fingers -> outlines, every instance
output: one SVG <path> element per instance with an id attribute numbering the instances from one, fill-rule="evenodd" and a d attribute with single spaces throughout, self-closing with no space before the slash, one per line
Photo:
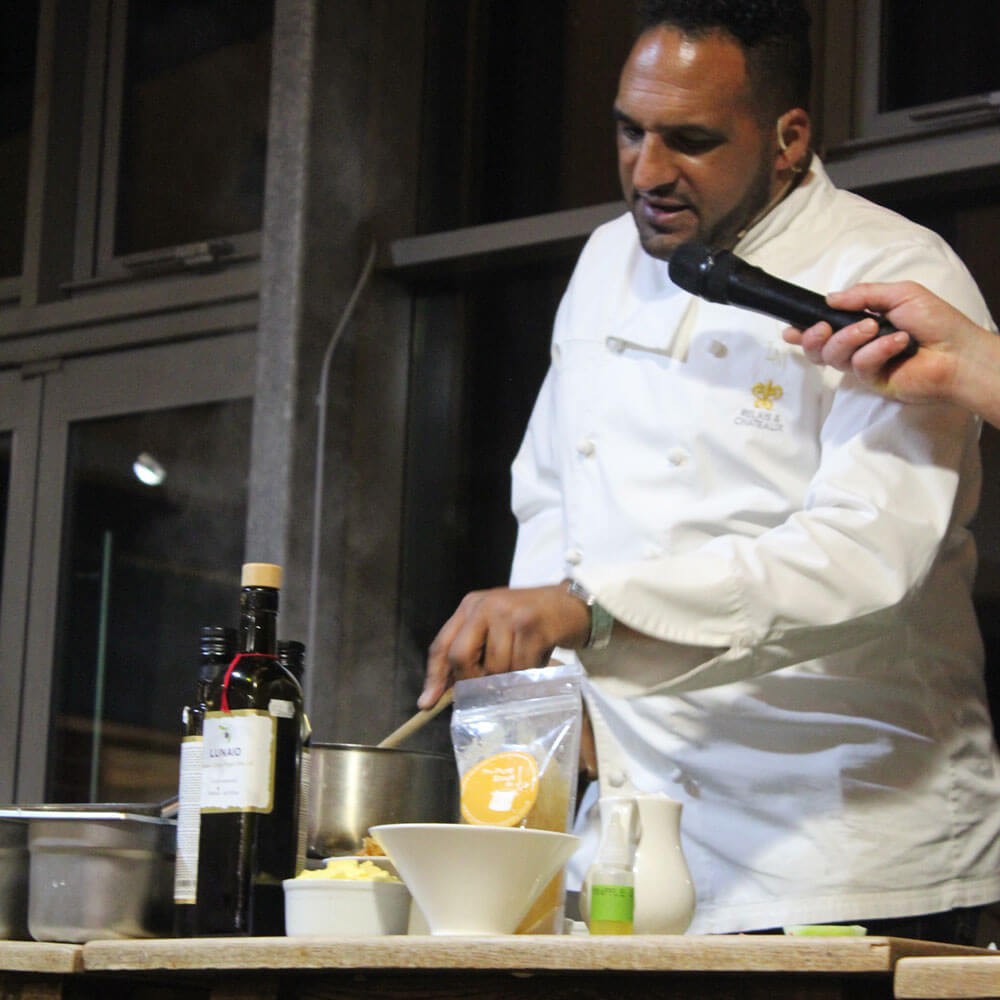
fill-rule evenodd
<path id="1" fill-rule="evenodd" d="M 570 597 L 561 585 L 521 590 L 502 588 L 471 593 L 465 597 L 454 614 L 444 625 L 430 647 L 424 688 L 418 701 L 419 708 L 431 707 L 452 682 L 466 678 L 543 666 L 548 662 L 553 648 L 563 637 L 581 630 L 577 616 L 587 617 L 578 599 Z M 572 628 L 567 632 L 566 612 L 572 621 Z"/>
<path id="2" fill-rule="evenodd" d="M 888 283 L 860 283 L 846 290 L 830 293 L 827 297 L 829 304 L 836 308 L 851 310 L 869 310 L 884 314 L 919 296 L 925 289 L 913 282 L 905 281 Z"/>
<path id="3" fill-rule="evenodd" d="M 452 637 L 457 634 L 461 626 L 460 616 L 461 606 L 441 629 L 429 649 L 423 690 L 417 701 L 418 708 L 427 709 L 433 706 L 453 681 L 453 672 L 448 657 Z"/>
<path id="4" fill-rule="evenodd" d="M 823 363 L 842 371 L 851 370 L 853 354 L 860 348 L 870 343 L 879 331 L 876 320 L 866 319 L 846 327 L 828 336 L 819 349 L 820 358 Z"/>
<path id="5" fill-rule="evenodd" d="M 897 333 L 876 339 L 860 347 L 851 357 L 850 361 L 852 369 L 859 380 L 871 384 L 886 382 L 886 366 L 909 344 L 909 336 L 905 333 Z"/>
<path id="6" fill-rule="evenodd" d="M 824 322 L 820 322 L 804 330 L 798 330 L 791 327 L 784 330 L 782 335 L 786 342 L 801 346 L 808 359 L 815 364 L 824 364 L 823 350 L 833 332 L 829 324 Z"/>
<path id="7" fill-rule="evenodd" d="M 792 327 L 782 333 L 787 342 L 800 345 L 809 360 L 816 364 L 827 365 L 845 372 L 854 369 L 865 381 L 873 381 L 878 369 L 907 345 L 909 339 L 905 333 L 874 339 L 879 329 L 874 319 L 865 319 L 834 332 L 828 323 L 822 322 L 799 332 Z M 857 359 L 857 352 L 864 348 L 869 348 L 861 358 Z M 858 371 L 858 359 L 862 363 Z"/>

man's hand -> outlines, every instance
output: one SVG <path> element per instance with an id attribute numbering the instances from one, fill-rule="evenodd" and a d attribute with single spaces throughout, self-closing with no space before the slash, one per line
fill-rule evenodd
<path id="1" fill-rule="evenodd" d="M 569 594 L 564 583 L 543 587 L 518 589 L 502 588 L 472 592 L 464 598 L 456 611 L 440 630 L 430 647 L 424 689 L 418 701 L 418 708 L 430 708 L 454 680 L 546 666 L 555 647 L 581 648 L 589 637 L 590 612 L 580 599 Z"/>

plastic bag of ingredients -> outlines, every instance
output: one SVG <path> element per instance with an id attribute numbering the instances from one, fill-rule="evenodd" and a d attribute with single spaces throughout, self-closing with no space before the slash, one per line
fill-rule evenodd
<path id="1" fill-rule="evenodd" d="M 582 714 L 581 669 L 576 665 L 560 665 L 488 676 L 456 682 L 451 728 L 452 741 L 461 782 L 462 821 L 475 824 L 533 828 L 562 832 L 570 831 L 575 813 Z M 561 872 L 543 891 L 519 927 L 517 933 L 562 933 L 564 908 L 564 879 Z"/>

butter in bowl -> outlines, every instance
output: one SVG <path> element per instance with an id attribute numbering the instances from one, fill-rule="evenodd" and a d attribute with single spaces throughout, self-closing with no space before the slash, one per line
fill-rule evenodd
<path id="1" fill-rule="evenodd" d="M 297 878 L 284 880 L 286 936 L 294 937 L 358 937 L 406 934 L 410 915 L 411 895 L 388 858 L 377 856 L 328 858 L 322 868 L 305 870 Z"/>

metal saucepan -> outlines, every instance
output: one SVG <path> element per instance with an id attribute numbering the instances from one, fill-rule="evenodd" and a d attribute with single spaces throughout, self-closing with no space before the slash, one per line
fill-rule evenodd
<path id="1" fill-rule="evenodd" d="M 364 839 L 372 825 L 406 822 L 456 822 L 459 818 L 459 788 L 457 767 L 453 755 L 421 751 L 348 744 L 319 744 L 310 747 L 310 793 L 308 831 L 308 854 L 315 858 L 361 853 Z"/>

